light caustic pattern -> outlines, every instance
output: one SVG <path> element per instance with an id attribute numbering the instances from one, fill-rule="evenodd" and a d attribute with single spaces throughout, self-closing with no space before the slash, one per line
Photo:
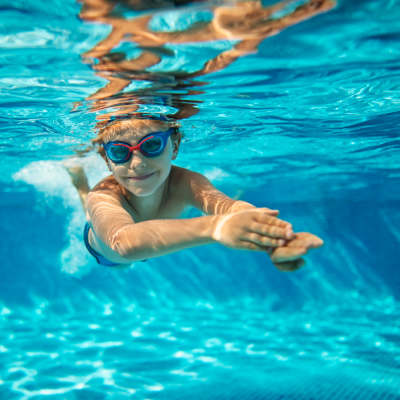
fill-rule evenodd
<path id="1" fill-rule="evenodd" d="M 0 398 L 11 399 L 51 398 L 60 399 L 89 399 L 128 398 L 134 394 L 139 398 L 158 399 L 186 398 L 195 391 L 197 399 L 342 399 L 346 398 L 369 399 L 399 399 L 398 387 L 400 356 L 400 328 L 389 324 L 400 317 L 399 311 L 392 302 L 377 302 L 346 310 L 331 307 L 322 312 L 309 309 L 294 313 L 266 312 L 263 307 L 247 301 L 240 307 L 233 305 L 194 304 L 191 309 L 166 308 L 161 310 L 130 304 L 86 304 L 80 312 L 61 311 L 38 299 L 31 313 L 2 306 L 0 320 Z"/>
<path id="2" fill-rule="evenodd" d="M 295 400 L 329 399 L 400 400 L 400 311 L 386 285 L 397 291 L 399 232 L 399 177 L 398 148 L 400 61 L 398 41 L 399 1 L 339 1 L 336 8 L 265 39 L 258 48 L 219 71 L 193 81 L 191 97 L 179 86 L 171 86 L 168 75 L 156 76 L 161 68 L 179 72 L 187 66 L 200 68 L 207 56 L 231 49 L 237 43 L 177 44 L 157 53 L 165 62 L 147 70 L 149 81 L 134 80 L 121 94 L 123 105 L 135 89 L 143 111 L 171 113 L 177 104 L 198 106 L 199 113 L 182 122 L 185 138 L 177 164 L 206 174 L 216 185 L 229 185 L 230 195 L 242 190 L 248 200 L 276 207 L 296 201 L 283 215 L 295 224 L 320 233 L 327 244 L 299 275 L 273 275 L 263 258 L 218 250 L 199 251 L 198 261 L 190 252 L 136 266 L 128 275 L 104 275 L 84 248 L 81 239 L 84 217 L 61 162 L 79 146 L 88 144 L 98 114 L 86 112 L 97 103 L 84 102 L 104 87 L 112 75 L 100 70 L 106 65 L 127 67 L 117 56 L 125 52 L 128 60 L 138 48 L 123 41 L 114 54 L 88 67 L 79 57 L 108 36 L 111 26 L 79 20 L 80 2 L 54 0 L 50 2 L 18 2 L 0 11 L 4 28 L 0 34 L 2 68 L 0 72 L 1 108 L 1 178 L 8 192 L 25 191 L 28 185 L 45 194 L 38 208 L 63 213 L 57 221 L 65 228 L 63 248 L 49 263 L 53 242 L 40 243 L 45 256 L 40 260 L 28 234 L 25 244 L 6 243 L 2 261 L 0 301 L 0 399 L 171 399 L 240 399 Z M 4 227 L 13 227 L 5 237 L 17 237 L 35 227 L 35 236 L 61 234 L 46 218 L 37 218 L 32 225 L 19 218 L 36 200 L 24 198 L 16 218 L 15 195 L 0 216 Z M 107 172 L 104 163 L 92 155 L 83 159 L 92 184 Z M 57 293 L 60 304 L 38 296 L 32 307 L 24 305 L 19 295 L 29 291 L 41 293 L 48 285 L 48 292 Z M 197 298 L 220 298 L 235 299 L 229 306 L 221 301 L 197 303 Z M 73 308 L 62 303 L 74 295 L 85 298 Z M 152 307 L 145 306 L 148 290 L 158 293 Z M 154 16 L 167 23 L 172 10 L 159 12 Z M 99 281 L 110 297 L 91 301 L 100 292 Z M 158 97 L 145 90 L 156 81 Z M 279 303 L 295 307 L 295 312 L 281 311 Z M 99 114 L 106 112 L 102 98 L 97 99 Z M 273 306 L 262 303 L 269 296 L 277 296 Z M 240 303 L 240 297 L 251 294 L 253 301 Z M 181 102 L 168 103 L 164 91 Z M 187 21 L 184 8 L 179 8 L 180 21 Z M 121 295 L 133 302 L 116 302 Z M 117 80 L 129 75 L 116 71 Z M 26 214 L 37 214 L 33 205 Z M 84 277 L 72 282 L 71 275 Z M 17 303 L 8 298 L 11 292 Z"/>

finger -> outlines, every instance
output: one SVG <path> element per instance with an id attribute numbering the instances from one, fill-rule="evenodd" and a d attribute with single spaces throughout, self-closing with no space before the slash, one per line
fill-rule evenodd
<path id="1" fill-rule="evenodd" d="M 306 232 L 295 233 L 295 238 L 289 242 L 288 241 L 287 247 L 304 247 L 308 249 L 321 247 L 324 243 L 320 238 L 313 234 Z"/>
<path id="2" fill-rule="evenodd" d="M 281 262 L 292 261 L 298 259 L 302 256 L 306 254 L 307 250 L 306 248 L 302 247 L 290 247 L 283 246 L 285 247 L 279 247 L 275 249 L 274 250 L 271 255 L 271 260 L 274 262 Z"/>
<path id="3" fill-rule="evenodd" d="M 265 247 L 252 242 L 250 242 L 242 240 L 241 242 L 240 240 L 240 249 L 256 251 L 264 251 L 262 252 L 268 251 L 268 248 Z"/>
<path id="4" fill-rule="evenodd" d="M 273 226 L 256 222 L 254 222 L 249 226 L 248 231 L 256 233 L 265 236 L 282 239 L 288 240 L 293 239 L 294 235 L 291 226 L 282 228 L 278 226 Z"/>
<path id="5" fill-rule="evenodd" d="M 261 235 L 257 233 L 253 232 L 249 232 L 246 236 L 242 237 L 242 240 L 251 242 L 256 244 L 260 246 L 269 247 L 275 247 L 282 246 L 286 243 L 285 240 L 281 239 L 272 238 L 268 236 Z"/>
<path id="6" fill-rule="evenodd" d="M 281 271 L 287 272 L 291 272 L 299 269 L 305 265 L 305 263 L 304 259 L 298 259 L 298 260 L 287 262 L 278 263 L 274 263 L 275 266 Z"/>
<path id="7" fill-rule="evenodd" d="M 256 211 L 254 215 L 254 220 L 259 223 L 268 225 L 282 228 L 287 229 L 292 229 L 292 225 L 290 223 L 272 216 L 267 214 L 266 212 L 255 210 Z"/>
<path id="8" fill-rule="evenodd" d="M 277 216 L 279 214 L 279 210 L 275 210 L 267 208 L 268 207 L 262 207 L 264 208 L 259 208 L 259 210 L 261 210 L 268 214 L 269 215 L 273 216 Z"/>

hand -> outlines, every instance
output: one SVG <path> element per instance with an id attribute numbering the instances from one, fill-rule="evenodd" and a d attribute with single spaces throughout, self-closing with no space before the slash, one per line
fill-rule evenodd
<path id="1" fill-rule="evenodd" d="M 314 235 L 306 232 L 296 233 L 294 239 L 288 241 L 282 246 L 277 248 L 269 249 L 268 253 L 270 254 L 271 260 L 278 269 L 282 271 L 294 271 L 304 266 L 305 262 L 301 257 L 307 253 L 311 249 L 320 247 L 324 244 L 321 239 Z"/>
<path id="2" fill-rule="evenodd" d="M 218 216 L 217 221 L 212 236 L 218 242 L 232 248 L 263 251 L 268 247 L 274 248 L 285 244 L 287 240 L 294 238 L 291 224 L 290 224 L 271 215 L 277 215 L 277 211 L 264 208 L 252 208 L 242 211 Z"/>
<path id="3" fill-rule="evenodd" d="M 261 210 L 268 214 L 269 215 L 277 217 L 276 216 L 280 213 L 278 212 L 280 211 L 267 208 L 268 207 L 259 208 L 250 203 L 244 201 L 238 200 L 236 200 L 230 208 L 228 213 L 233 213 L 246 210 Z"/>

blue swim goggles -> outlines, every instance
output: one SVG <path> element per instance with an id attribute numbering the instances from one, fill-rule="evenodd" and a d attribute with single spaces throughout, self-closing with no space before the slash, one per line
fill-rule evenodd
<path id="1" fill-rule="evenodd" d="M 128 162 L 132 156 L 133 150 L 139 150 L 145 157 L 155 157 L 161 154 L 167 144 L 169 136 L 175 131 L 172 127 L 166 131 L 160 132 L 153 132 L 145 136 L 139 141 L 137 145 L 133 146 L 128 143 L 119 141 L 114 141 L 104 144 L 104 148 L 109 159 L 116 164 Z"/>

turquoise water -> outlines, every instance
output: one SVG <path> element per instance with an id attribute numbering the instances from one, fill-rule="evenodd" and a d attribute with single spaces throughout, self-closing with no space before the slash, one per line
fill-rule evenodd
<path id="1" fill-rule="evenodd" d="M 181 399 L 400 399 L 400 275 L 399 271 L 400 215 L 399 121 L 400 55 L 399 37 L 400 1 L 340 1 L 335 8 L 264 39 L 257 49 L 216 72 L 182 80 L 172 71 L 195 72 L 210 58 L 235 46 L 237 40 L 165 45 L 162 62 L 148 69 L 152 74 L 130 75 L 131 84 L 102 105 L 87 99 L 108 82 L 99 72 L 102 63 L 81 57 L 110 33 L 110 25 L 80 20 L 80 3 L 55 1 L 47 2 L 17 1 L 0 8 L 1 159 L 1 191 L 0 370 L 0 399 Z M 143 112 L 168 114 L 176 111 L 176 102 L 197 108 L 197 113 L 180 121 L 185 137 L 176 164 L 206 174 L 219 189 L 257 205 L 280 209 L 281 217 L 291 222 L 296 231 L 311 231 L 324 239 L 325 246 L 309 254 L 306 266 L 293 274 L 276 270 L 264 254 L 236 251 L 213 245 L 188 250 L 134 265 L 131 270 L 115 271 L 99 267 L 84 248 L 81 237 L 85 216 L 62 163 L 67 159 L 77 159 L 77 150 L 83 150 L 94 136 L 96 120 L 122 105 L 135 95 Z M 155 31 L 183 31 L 194 22 L 210 20 L 210 4 L 196 4 L 187 8 L 156 10 L 150 27 Z M 92 150 L 79 159 L 93 185 L 108 173 L 102 160 Z M 130 59 L 141 53 L 136 45 L 125 41 L 112 51 L 126 53 Z M 147 13 L 122 10 L 128 18 Z M 189 209 L 185 216 L 199 215 Z"/>

